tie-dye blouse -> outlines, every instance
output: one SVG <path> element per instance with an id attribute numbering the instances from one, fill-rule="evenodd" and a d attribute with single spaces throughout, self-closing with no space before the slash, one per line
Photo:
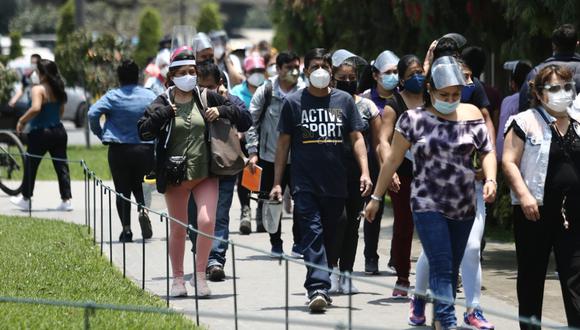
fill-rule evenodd
<path id="1" fill-rule="evenodd" d="M 473 218 L 475 214 L 475 172 L 473 164 L 473 155 L 476 150 L 482 154 L 491 152 L 493 148 L 483 119 L 460 121 L 450 121 L 439 117 L 422 108 L 417 108 L 403 113 L 397 122 L 395 129 L 412 144 L 411 149 L 414 159 L 413 170 L 414 178 L 412 183 L 411 204 L 413 212 L 438 212 L 451 219 L 462 220 Z"/>

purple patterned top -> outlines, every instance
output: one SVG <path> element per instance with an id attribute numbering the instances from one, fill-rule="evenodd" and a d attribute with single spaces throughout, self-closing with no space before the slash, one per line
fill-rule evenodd
<path id="1" fill-rule="evenodd" d="M 461 220 L 473 218 L 475 214 L 475 173 L 472 161 L 472 157 L 475 150 L 481 153 L 491 152 L 493 148 L 483 119 L 464 121 L 450 121 L 436 116 L 423 108 L 417 108 L 403 113 L 397 122 L 395 129 L 412 144 L 411 149 L 414 158 L 413 171 L 414 177 L 412 185 L 411 204 L 413 212 L 438 212 L 453 220 Z"/>

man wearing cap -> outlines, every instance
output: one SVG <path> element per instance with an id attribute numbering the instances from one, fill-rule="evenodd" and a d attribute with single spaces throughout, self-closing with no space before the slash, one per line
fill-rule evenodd
<path id="1" fill-rule="evenodd" d="M 358 163 L 361 169 L 360 184 L 361 192 L 365 194 L 373 187 L 368 172 L 365 142 L 360 132 L 364 128 L 361 119 L 351 95 L 330 87 L 332 61 L 325 49 L 317 48 L 308 52 L 305 57 L 305 74 L 310 82 L 308 87 L 288 96 L 284 101 L 278 126 L 279 133 L 275 161 L 275 179 L 269 198 L 282 201 L 282 181 L 287 164 L 288 154 L 291 148 L 292 192 L 295 204 L 294 211 L 300 226 L 301 244 L 305 261 L 325 268 L 329 267 L 327 253 L 332 251 L 337 226 L 343 212 L 347 193 L 346 171 L 344 161 L 344 137 L 348 133 Z M 330 287 L 330 275 L 328 271 L 307 266 L 306 280 L 303 286 L 307 289 L 309 301 L 308 307 L 313 312 L 323 312 L 331 301 L 327 294 Z"/>
<path id="2" fill-rule="evenodd" d="M 304 83 L 299 76 L 300 58 L 293 52 L 282 52 L 277 56 L 276 63 L 277 75 L 271 78 L 264 84 L 257 89 L 252 98 L 249 109 L 253 119 L 253 125 L 246 134 L 246 145 L 249 155 L 249 165 L 252 171 L 258 164 L 262 169 L 261 191 L 267 192 L 271 190 L 274 178 L 274 166 L 276 147 L 279 133 L 277 129 L 283 102 L 288 95 L 304 87 Z M 270 234 L 271 250 L 273 254 L 283 254 L 280 225 L 278 232 Z M 294 244 L 292 250 L 292 256 L 299 257 L 302 253 L 300 247 L 300 239 L 298 225 L 293 223 Z M 288 162 L 282 186 L 285 187 L 290 182 L 290 166 Z M 240 232 L 249 234 L 251 230 L 250 222 L 240 223 Z M 257 214 L 256 218 L 259 227 L 261 216 Z"/>

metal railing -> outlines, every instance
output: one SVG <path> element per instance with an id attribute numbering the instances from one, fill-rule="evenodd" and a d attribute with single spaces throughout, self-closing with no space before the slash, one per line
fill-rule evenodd
<path id="1" fill-rule="evenodd" d="M 290 279 L 289 262 L 300 265 L 330 272 L 337 272 L 327 267 L 314 264 L 285 255 L 275 255 L 268 251 L 207 234 L 198 230 L 191 225 L 187 225 L 163 212 L 156 211 L 144 205 L 137 203 L 117 192 L 112 188 L 103 184 L 103 180 L 98 177 L 87 165 L 84 160 L 71 160 L 37 156 L 24 153 L 28 157 L 36 157 L 81 164 L 84 176 L 85 225 L 88 231 L 93 237 L 93 243 L 100 246 L 100 252 L 103 256 L 104 240 L 104 215 L 103 210 L 104 196 L 107 196 L 109 231 L 108 235 L 109 253 L 109 263 L 113 265 L 112 236 L 112 207 L 111 197 L 121 198 L 128 203 L 158 216 L 160 221 L 165 223 L 166 255 L 165 265 L 166 279 L 166 309 L 161 309 L 149 307 L 97 304 L 90 302 L 67 302 L 36 299 L 31 299 L 0 297 L 0 302 L 39 304 L 52 305 L 59 304 L 88 310 L 107 309 L 169 314 L 174 313 L 184 313 L 195 317 L 196 324 L 200 325 L 200 316 L 224 319 L 232 319 L 236 330 L 238 329 L 238 321 L 242 320 L 285 324 L 285 329 L 289 329 L 290 324 L 297 324 L 339 329 L 389 329 L 384 326 L 378 327 L 355 325 L 352 315 L 353 309 L 352 294 L 348 298 L 348 322 L 344 324 L 339 322 L 324 322 L 311 319 L 307 321 L 294 319 L 290 320 L 289 313 L 289 283 Z M 228 314 L 205 311 L 200 311 L 196 277 L 197 270 L 195 253 L 193 253 L 193 270 L 195 295 L 194 300 L 194 311 L 175 311 L 170 308 L 169 237 L 169 225 L 170 221 L 202 236 L 228 244 L 231 255 L 233 300 L 232 313 Z M 280 265 L 284 264 L 285 276 L 285 302 L 283 318 L 244 316 L 238 314 L 238 292 L 236 270 L 236 248 L 248 250 L 277 259 Z M 492 308 L 484 308 L 487 314 L 548 329 L 574 329 L 552 322 L 540 321 L 536 318 L 525 318 Z M 465 307 L 466 303 L 459 301 L 451 301 L 443 297 L 439 297 L 430 293 L 422 294 L 410 289 L 397 287 L 411 294 L 424 298 L 428 302 L 432 303 L 438 301 Z M 347 272 L 339 272 L 338 274 L 347 278 L 351 284 L 354 277 L 357 281 L 375 286 L 381 289 L 394 289 L 396 286 L 361 277 L 355 276 Z M 142 277 L 141 288 L 145 291 L 146 265 L 146 242 L 142 239 Z M 100 242 L 97 241 L 97 186 L 100 197 L 99 202 L 100 214 Z M 126 277 L 126 243 L 122 241 L 122 266 L 123 276 Z M 85 312 L 85 318 L 89 317 L 91 313 Z M 29 206 L 29 217 L 32 214 Z"/>

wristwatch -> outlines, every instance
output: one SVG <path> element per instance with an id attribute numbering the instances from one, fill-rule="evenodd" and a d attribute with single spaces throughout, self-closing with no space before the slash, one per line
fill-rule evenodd
<path id="1" fill-rule="evenodd" d="M 497 188 L 497 181 L 494 179 L 487 179 L 486 178 L 485 183 L 489 182 L 493 183 Z"/>

